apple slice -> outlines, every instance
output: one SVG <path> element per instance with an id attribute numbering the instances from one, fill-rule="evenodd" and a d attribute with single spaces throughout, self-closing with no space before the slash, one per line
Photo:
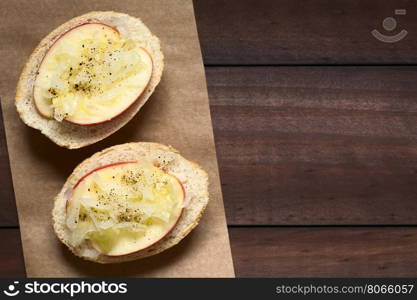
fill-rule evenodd
<path id="1" fill-rule="evenodd" d="M 75 247 L 88 240 L 96 250 L 105 255 L 112 256 L 120 256 L 130 254 L 147 248 L 159 241 L 175 227 L 182 213 L 185 194 L 182 185 L 177 178 L 148 163 L 128 162 L 122 162 L 97 168 L 80 179 L 74 187 L 71 197 L 67 201 L 66 214 L 66 223 L 70 233 L 70 244 Z"/>
<path id="2" fill-rule="evenodd" d="M 38 112 L 46 118 L 54 118 L 59 121 L 65 120 L 74 124 L 85 125 L 99 124 L 113 119 L 128 109 L 141 95 L 146 88 L 152 76 L 153 64 L 150 54 L 133 40 L 122 37 L 117 30 L 107 25 L 94 23 L 86 23 L 71 29 L 58 38 L 48 51 L 42 61 L 37 74 L 34 86 L 34 102 Z"/>

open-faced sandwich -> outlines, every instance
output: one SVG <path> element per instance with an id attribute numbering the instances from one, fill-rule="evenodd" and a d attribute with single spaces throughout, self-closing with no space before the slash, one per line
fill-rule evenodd
<path id="1" fill-rule="evenodd" d="M 153 92 L 161 78 L 164 64 L 159 39 L 138 19 L 126 14 L 111 12 L 91 12 L 73 19 L 60 26 L 44 38 L 32 53 L 21 74 L 17 87 L 15 103 L 20 116 L 24 123 L 39 130 L 57 144 L 69 148 L 79 148 L 99 141 L 116 131 L 128 122 L 141 108 Z"/>
<path id="2" fill-rule="evenodd" d="M 156 254 L 176 244 L 182 239 L 197 225 L 208 202 L 208 175 L 196 164 L 187 160 L 171 147 L 155 143 L 127 143 L 109 148 L 95 154 L 81 163 L 72 173 L 55 199 L 53 211 L 53 227 L 59 239 L 76 255 L 85 259 L 101 263 L 114 263 L 133 260 Z"/>

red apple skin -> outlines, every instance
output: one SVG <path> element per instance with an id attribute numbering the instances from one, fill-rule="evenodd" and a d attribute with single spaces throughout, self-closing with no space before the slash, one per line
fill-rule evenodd
<path id="1" fill-rule="evenodd" d="M 110 119 L 99 122 L 93 123 L 77 123 L 67 120 L 63 119 L 65 121 L 72 124 L 82 126 L 91 126 L 98 125 L 109 122 L 115 119 L 123 114 L 133 106 L 138 100 L 146 90 L 151 80 L 150 79 L 145 88 L 129 106 L 124 110 Z M 105 24 L 97 23 L 87 22 L 82 24 L 81 24 L 74 27 L 62 34 L 56 39 L 54 43 L 48 50 L 45 54 L 41 61 L 40 65 L 39 63 L 39 67 L 41 66 L 44 59 L 47 55 L 47 54 L 54 46 L 56 42 L 68 33 L 73 30 L 81 26 L 89 24 L 96 24 L 105 26 L 113 30 L 119 34 L 120 34 L 118 30 L 117 29 Z M 41 113 L 37 106 L 36 105 L 36 101 L 34 101 L 35 107 L 38 113 L 43 117 L 50 120 L 54 119 Z M 152 66 L 154 66 L 153 60 L 148 50 L 142 47 L 141 47 L 149 56 L 152 62 Z M 35 78 L 36 83 L 36 79 L 37 75 Z M 33 97 L 34 99 L 34 94 Z"/>
<path id="2" fill-rule="evenodd" d="M 184 210 L 184 206 L 183 208 L 182 206 L 181 211 L 176 221 L 172 226 L 166 233 L 166 234 L 162 236 L 159 240 L 157 240 L 151 244 L 143 248 L 137 250 L 133 252 L 121 255 L 110 255 L 102 253 L 95 247 L 94 247 L 101 255 L 109 257 L 123 257 L 127 256 L 132 255 L 139 252 L 149 248 L 153 246 L 160 241 L 170 233 L 176 226 L 181 218 L 182 214 Z M 182 184 L 177 177 L 174 176 L 175 178 L 179 183 L 182 189 L 183 193 L 183 202 L 185 198 L 185 192 L 184 188 Z M 169 174 L 172 176 L 174 175 Z"/>
<path id="3" fill-rule="evenodd" d="M 151 244 L 143 248 L 137 250 L 133 252 L 120 255 L 111 255 L 100 252 L 100 250 L 95 247 L 93 243 L 89 243 L 93 245 L 94 249 L 98 251 L 101 255 L 108 257 L 123 257 L 127 256 L 132 255 L 139 252 L 149 248 L 153 246 L 159 242 L 170 233 L 175 228 L 179 221 L 181 217 L 184 210 L 184 208 L 182 208 L 180 213 L 176 221 L 172 226 L 166 233 L 166 234 L 162 236 L 159 240 L 157 240 Z"/>
<path id="4" fill-rule="evenodd" d="M 91 24 L 95 24 L 105 26 L 116 32 L 118 33 L 116 34 L 120 34 L 118 30 L 117 29 L 105 24 L 89 22 L 85 22 L 85 23 L 80 24 L 72 28 L 58 36 L 55 41 L 53 45 L 47 50 L 41 61 L 39 65 L 38 70 L 35 77 L 35 81 L 33 82 L 36 82 L 38 74 L 39 69 L 48 53 L 54 46 L 59 39 L 60 39 L 68 33 L 77 28 L 84 25 Z M 35 98 L 34 95 L 34 90 L 33 88 L 32 94 L 34 105 L 38 114 L 47 119 L 52 120 L 53 120 L 53 117 L 47 116 L 42 113 L 41 113 L 36 104 Z"/>
<path id="5" fill-rule="evenodd" d="M 34 104 L 35 103 L 34 105 L 36 110 L 38 114 L 42 116 L 44 118 L 49 120 L 53 120 L 53 118 L 49 116 L 44 115 L 38 108 L 35 102 L 34 100 Z M 34 95 L 33 98 L 34 99 Z"/>
<path id="6" fill-rule="evenodd" d="M 103 253 L 101 253 L 99 249 L 96 248 L 94 244 L 90 242 L 90 243 L 101 255 L 109 257 L 123 257 L 134 254 L 140 251 L 142 251 L 151 247 L 160 241 L 170 233 L 176 226 L 181 218 L 182 214 L 184 210 L 183 206 L 179 215 L 176 221 L 172 226 L 166 233 L 165 235 L 160 238 L 160 239 L 145 247 L 137 250 L 133 252 L 121 255 L 110 255 Z M 74 185 L 73 190 L 87 177 L 93 173 L 99 170 L 119 165 L 134 163 L 139 163 L 136 161 L 130 161 L 126 162 L 119 162 L 99 167 L 87 173 L 87 174 L 80 178 L 80 180 Z M 173 176 L 176 180 L 177 180 L 181 187 L 183 196 L 183 203 L 186 195 L 184 187 L 180 180 L 175 176 L 171 174 L 168 175 Z M 67 206 L 68 208 L 68 203 L 70 202 L 71 198 L 67 200 L 66 208 Z M 166 172 L 162 170 L 162 171 L 166 173 Z"/>
<path id="7" fill-rule="evenodd" d="M 74 185 L 73 189 L 74 189 L 87 177 L 93 173 L 99 170 L 115 166 L 119 165 L 135 163 L 139 163 L 136 161 L 128 161 L 126 162 L 119 162 L 107 165 L 102 166 L 95 169 L 89 172 L 79 179 L 79 181 Z"/>
<path id="8" fill-rule="evenodd" d="M 144 89 L 137 97 L 126 109 L 122 111 L 118 114 L 111 118 L 110 119 L 99 122 L 93 123 L 77 123 L 67 120 L 63 119 L 67 122 L 75 125 L 84 126 L 91 126 L 98 125 L 109 122 L 115 119 L 123 114 L 131 108 L 139 99 L 146 90 L 151 80 L 151 78 Z M 141 47 L 147 53 L 151 59 L 152 63 L 152 66 L 154 66 L 152 57 L 146 49 Z"/>

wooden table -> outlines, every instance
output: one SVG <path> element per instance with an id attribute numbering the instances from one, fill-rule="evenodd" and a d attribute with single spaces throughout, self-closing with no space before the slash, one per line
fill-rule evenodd
<path id="1" fill-rule="evenodd" d="M 416 3 L 404 0 L 395 1 L 361 0 L 310 1 L 278 0 L 212 1 L 197 0 L 194 4 L 206 71 L 217 151 L 235 268 L 237 276 L 289 277 L 382 276 L 390 277 L 417 276 L 417 40 Z M 1 276 L 25 276 L 24 268 L 5 138 L 3 128 L 0 132 L 0 198 Z M 393 15 L 398 22 L 398 29 L 408 29 L 408 36 L 400 42 L 389 44 L 378 41 L 369 33 L 374 27 L 382 32 L 381 20 Z M 405 16 L 394 16 L 394 9 L 408 9 Z"/>

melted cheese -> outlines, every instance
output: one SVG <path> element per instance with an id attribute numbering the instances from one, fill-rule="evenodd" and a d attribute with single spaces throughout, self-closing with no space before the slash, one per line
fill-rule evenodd
<path id="1" fill-rule="evenodd" d="M 182 212 L 184 199 L 183 187 L 176 177 L 170 175 L 150 164 L 131 162 L 110 165 L 96 170 L 81 179 L 74 189 L 70 199 L 67 203 L 67 212 L 66 223 L 70 233 L 70 243 L 74 248 L 88 239 L 98 251 L 107 255 L 123 255 L 143 249 L 153 244 L 165 236 L 175 225 Z"/>

